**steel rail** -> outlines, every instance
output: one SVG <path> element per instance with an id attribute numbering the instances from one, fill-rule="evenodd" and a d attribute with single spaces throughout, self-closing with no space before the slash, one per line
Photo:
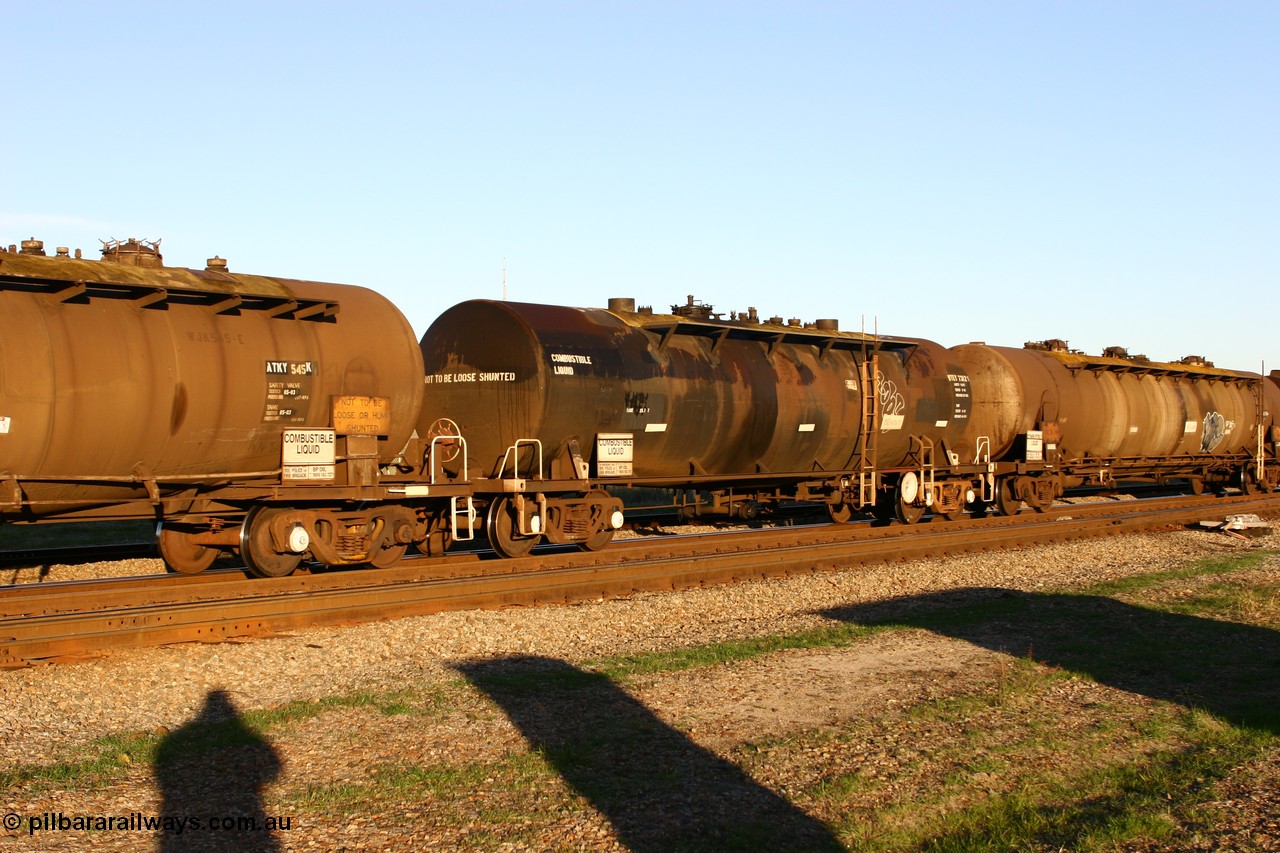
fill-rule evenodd
<path id="1" fill-rule="evenodd" d="M 462 609 L 486 609 L 598 598 L 721 583 L 752 577 L 818 571 L 935 555 L 948 555 L 1183 525 L 1229 512 L 1280 513 L 1280 495 L 1204 503 L 1133 502 L 1068 506 L 1055 513 L 973 519 L 967 522 L 869 528 L 863 525 L 780 528 L 730 536 L 628 541 L 603 552 L 538 554 L 521 560 L 481 561 L 473 556 L 390 570 L 338 572 L 266 581 L 239 579 L 164 578 L 175 581 L 144 590 L 146 602 L 36 615 L 11 615 L 0 619 L 0 667 L 18 667 L 45 660 L 74 658 L 114 649 L 270 635 L 278 632 Z M 80 604 L 86 603 L 84 590 L 74 593 Z"/>

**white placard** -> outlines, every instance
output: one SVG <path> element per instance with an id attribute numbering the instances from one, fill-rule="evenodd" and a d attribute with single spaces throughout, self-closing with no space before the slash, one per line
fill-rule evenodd
<path id="1" fill-rule="evenodd" d="M 633 435 L 629 433 L 619 433 L 617 434 L 597 434 L 596 458 L 598 462 L 633 462 Z"/>
<path id="2" fill-rule="evenodd" d="M 1028 462 L 1044 460 L 1044 449 L 1043 432 L 1038 430 L 1034 430 L 1026 432 L 1026 453 L 1025 458 Z"/>
<path id="3" fill-rule="evenodd" d="M 293 429 L 282 432 L 282 479 L 296 481 L 333 481 L 335 474 L 335 431 L 331 429 Z"/>
<path id="4" fill-rule="evenodd" d="M 619 433 L 615 434 L 597 434 L 596 451 L 596 461 L 597 475 L 601 477 L 622 477 L 631 476 L 633 471 L 633 460 L 634 442 L 632 433 Z"/>

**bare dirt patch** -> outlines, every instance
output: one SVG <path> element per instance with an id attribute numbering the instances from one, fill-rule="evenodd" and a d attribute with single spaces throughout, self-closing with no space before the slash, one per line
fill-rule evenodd
<path id="1" fill-rule="evenodd" d="M 771 655 L 746 663 L 648 679 L 633 686 L 637 697 L 665 719 L 697 736 L 700 742 L 723 747 L 750 740 L 780 737 L 793 731 L 837 726 L 852 720 L 878 717 L 917 699 L 939 685 L 949 685 L 986 659 L 988 666 L 996 656 L 969 644 L 921 631 L 887 634 L 859 643 L 856 648 Z"/>

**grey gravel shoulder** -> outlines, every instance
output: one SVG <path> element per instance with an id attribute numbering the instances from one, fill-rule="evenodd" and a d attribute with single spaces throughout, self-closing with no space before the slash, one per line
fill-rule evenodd
<path id="1" fill-rule="evenodd" d="M 457 678 L 448 663 L 484 657 L 535 655 L 571 661 L 792 632 L 833 623 L 821 612 L 838 606 L 963 587 L 1000 587 L 1023 590 L 1070 587 L 1175 566 L 1189 560 L 1277 545 L 1277 535 L 1242 542 L 1212 533 L 1185 531 L 1161 534 L 1143 534 L 949 558 L 818 573 L 573 605 L 492 611 L 461 611 L 341 628 L 324 628 L 258 641 L 136 650 L 73 665 L 39 667 L 0 673 L 0 759 L 7 764 L 42 764 L 65 756 L 69 749 L 111 732 L 177 728 L 198 714 L 210 690 L 226 690 L 241 711 L 366 690 L 391 690 Z"/>

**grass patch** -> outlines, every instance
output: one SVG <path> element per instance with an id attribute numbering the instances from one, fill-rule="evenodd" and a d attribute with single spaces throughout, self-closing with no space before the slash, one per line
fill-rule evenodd
<path id="1" fill-rule="evenodd" d="M 337 808 L 349 811 L 364 811 L 377 808 L 376 804 L 392 800 L 419 800 L 429 797 L 433 799 L 454 797 L 486 783 L 491 785 L 495 775 L 501 775 L 501 769 L 493 765 L 476 763 L 458 766 L 448 765 L 420 765 L 397 763 L 372 768 L 368 782 L 356 784 L 346 782 L 308 787 L 295 802 L 321 812 Z"/>
<path id="2" fill-rule="evenodd" d="M 1280 626 L 1280 583 L 1265 584 L 1238 580 L 1228 578 L 1195 590 L 1178 601 L 1163 603 L 1161 608 L 1171 612 L 1186 613 L 1236 622 L 1274 627 Z"/>
<path id="3" fill-rule="evenodd" d="M 484 683 L 504 692 L 523 691 L 572 690 L 596 683 L 602 676 L 619 685 L 639 676 L 672 673 L 748 660 L 781 651 L 842 647 L 896 627 L 842 624 L 789 635 L 776 635 L 584 661 L 580 666 L 568 667 L 556 665 L 541 667 L 522 661 L 519 665 L 507 668 L 500 665 L 485 668 Z"/>
<path id="4" fill-rule="evenodd" d="M 0 771 L 0 791 L 20 786 L 37 791 L 70 786 L 86 789 L 100 787 L 123 775 L 137 764 L 153 765 L 162 749 L 188 756 L 198 756 L 259 742 L 275 729 L 319 716 L 325 712 L 343 709 L 366 709 L 386 715 L 413 714 L 437 709 L 442 701 L 439 694 L 429 694 L 424 698 L 407 691 L 385 692 L 362 691 L 342 696 L 296 701 L 275 709 L 246 711 L 232 719 L 192 722 L 168 733 L 117 733 L 95 739 L 80 750 L 77 757 L 47 765 L 28 765 Z"/>
<path id="5" fill-rule="evenodd" d="M 1163 841 L 1173 838 L 1179 829 L 1178 815 L 1189 816 L 1203 801 L 1210 783 L 1228 779 L 1235 768 L 1277 746 L 1275 736 L 1223 725 L 1193 711 L 1183 713 L 1181 744 L 1158 750 L 1141 762 L 1116 762 L 1088 772 L 1077 778 L 1032 778 L 1014 790 L 944 818 L 942 831 L 920 840 L 919 849 L 949 853 L 1022 849 L 1067 849 L 1085 851 L 1112 849 L 1117 844 L 1140 839 Z"/>
<path id="6" fill-rule="evenodd" d="M 831 776 L 806 792 L 842 831 L 842 839 L 856 850 L 1002 851 L 1007 850 L 1104 850 L 1135 841 L 1169 842 L 1190 825 L 1206 825 L 1205 803 L 1213 797 L 1213 785 L 1233 779 L 1237 768 L 1280 750 L 1280 637 L 1274 629 L 1280 586 L 1259 579 L 1256 572 L 1275 552 L 1253 551 L 1088 587 L 1085 591 L 1036 594 L 992 590 L 920 596 L 848 615 L 867 624 L 909 624 L 1007 653 L 1025 648 L 1009 676 L 983 691 L 956 689 L 906 710 L 906 725 L 923 728 L 889 740 L 923 743 L 934 761 L 930 785 L 912 782 L 919 774 L 905 761 L 885 776 L 864 765 Z M 1124 690 L 1103 702 L 1061 706 L 1068 718 L 1054 718 L 1052 697 L 1036 698 L 1062 678 L 1079 678 Z M 946 743 L 948 726 L 963 726 L 967 737 Z"/>
<path id="7" fill-rule="evenodd" d="M 1061 590 L 1080 594 L 1104 596 L 1135 595 L 1143 591 L 1164 586 L 1175 581 L 1197 578 L 1209 575 L 1219 575 L 1255 569 L 1280 552 L 1267 549 L 1260 549 L 1227 556 L 1201 559 L 1170 570 L 1114 579 L 1090 585 L 1082 589 Z"/>
<path id="8" fill-rule="evenodd" d="M 437 764 L 389 763 L 371 768 L 366 781 L 360 783 L 342 782 L 312 786 L 283 796 L 281 808 L 330 816 L 379 815 L 399 813 L 421 808 L 429 809 L 434 823 L 468 827 L 467 844 L 470 848 L 480 839 L 511 841 L 515 825 L 530 827 L 551 823 L 567 810 L 580 811 L 581 805 L 563 800 L 561 780 L 539 751 L 511 754 L 496 762 L 474 762 L 457 765 Z"/>
<path id="9" fill-rule="evenodd" d="M 1095 708 L 1099 721 L 1117 711 L 1140 719 L 1119 737 L 1106 726 L 1073 725 L 1070 736 L 1045 739 L 1044 734 L 1072 724 L 1073 710 L 1056 706 L 1049 695 L 1058 681 L 1055 673 L 1050 673 L 1011 706 L 1001 700 L 997 683 L 976 692 L 981 713 L 970 719 L 946 721 L 912 707 L 898 722 L 884 718 L 863 722 L 835 737 L 802 736 L 771 744 L 757 759 L 757 750 L 742 750 L 746 764 L 807 763 L 813 754 L 844 756 L 844 763 L 803 790 L 797 802 L 839 829 L 841 840 L 852 850 L 1004 851 L 1009 850 L 1106 850 L 1132 841 L 1175 839 L 1184 824 L 1206 825 L 1205 802 L 1213 797 L 1213 784 L 1233 779 L 1237 768 L 1280 748 L 1280 738 L 1268 732 L 1228 725 L 1209 714 L 1162 703 L 1154 707 Z"/>
<path id="10" fill-rule="evenodd" d="M 892 629 L 897 626 L 844 624 L 792 634 L 761 637 L 587 661 L 582 665 L 619 683 L 641 675 L 670 673 L 748 660 L 781 651 L 844 647 Z"/>

